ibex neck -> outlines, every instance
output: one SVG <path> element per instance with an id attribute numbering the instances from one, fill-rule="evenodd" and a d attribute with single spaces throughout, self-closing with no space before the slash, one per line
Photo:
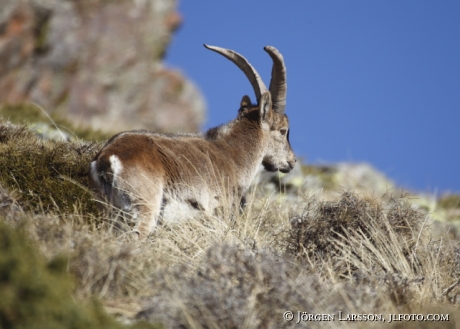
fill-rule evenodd
<path id="1" fill-rule="evenodd" d="M 257 121 L 244 118 L 240 118 L 218 127 L 210 129 L 205 135 L 205 138 L 216 145 L 219 149 L 228 154 L 239 168 L 249 170 L 256 170 L 261 163 L 266 145 L 261 128 Z"/>

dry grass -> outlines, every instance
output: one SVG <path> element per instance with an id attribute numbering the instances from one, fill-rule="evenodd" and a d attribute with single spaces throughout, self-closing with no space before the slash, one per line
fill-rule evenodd
<path id="1" fill-rule="evenodd" d="M 457 245 L 430 241 L 424 225 L 425 215 L 412 210 L 406 200 L 394 200 L 394 205 L 383 205 L 375 201 L 366 201 L 348 192 L 339 201 L 327 204 L 311 200 L 298 206 L 298 212 L 290 215 L 283 208 L 282 202 L 265 203 L 261 200 L 252 200 L 247 211 L 235 218 L 201 217 L 181 223 L 165 223 L 146 241 L 140 242 L 127 235 L 115 234 L 108 228 L 109 224 L 97 227 L 88 223 L 78 214 L 64 218 L 50 215 L 33 217 L 29 221 L 29 232 L 49 260 L 58 255 L 68 255 L 68 271 L 77 281 L 76 295 L 83 301 L 93 296 L 101 298 L 106 307 L 122 319 L 158 321 L 171 328 L 273 328 L 292 327 L 293 323 L 284 321 L 281 316 L 285 310 L 335 314 L 342 313 L 376 314 L 428 312 L 437 306 L 454 318 L 459 303 L 460 249 Z M 327 236 L 329 243 L 324 249 L 292 248 L 296 241 L 303 241 L 295 231 L 308 232 L 299 227 L 299 216 L 307 213 L 304 207 L 318 211 L 309 213 L 309 228 Z M 325 209 L 335 209 L 352 222 L 344 221 L 336 233 L 336 221 L 323 217 Z M 397 220 L 412 223 L 412 227 L 395 225 Z M 319 247 L 322 236 L 309 236 L 314 241 Z M 318 326 L 336 327 L 337 323 L 332 322 Z M 356 207 L 341 208 L 350 202 Z M 303 323 L 311 328 L 319 324 Z"/>
<path id="2" fill-rule="evenodd" d="M 38 211 L 30 200 L 12 191 L 1 178 L 0 200 L 5 200 L 5 206 L 0 208 L 3 220 L 15 226 L 24 222 L 27 231 L 40 253 L 50 260 L 59 255 L 67 260 L 67 271 L 77 282 L 74 294 L 80 302 L 95 297 L 100 298 L 104 306 L 122 321 L 131 322 L 142 320 L 162 323 L 168 328 L 236 328 L 347 327 L 391 327 L 387 322 L 337 322 L 338 312 L 360 314 L 382 314 L 388 320 L 388 314 L 419 313 L 441 313 L 450 315 L 449 322 L 414 322 L 420 326 L 453 328 L 460 327 L 460 247 L 456 241 L 432 241 L 426 214 L 416 211 L 408 198 L 392 199 L 388 202 L 363 198 L 349 191 L 343 193 L 339 202 L 325 202 L 309 197 L 287 199 L 281 194 L 262 197 L 256 191 L 250 196 L 246 210 L 241 214 L 234 210 L 224 211 L 219 217 L 199 214 L 195 218 L 180 222 L 165 222 L 145 241 L 134 240 L 131 235 L 115 232 L 109 219 L 102 215 L 91 220 L 92 210 L 82 206 L 83 202 L 77 197 L 74 206 L 66 209 L 49 207 L 47 211 Z M 286 322 L 282 318 L 284 311 L 335 314 L 337 320 L 330 322 Z M 67 165 L 75 171 L 67 173 L 73 177 L 80 170 L 87 170 L 87 164 L 70 157 Z M 35 185 L 34 178 L 28 176 L 20 190 L 27 190 L 27 184 Z M 40 194 L 40 201 L 48 196 Z M 53 143 L 50 150 L 59 145 Z"/>

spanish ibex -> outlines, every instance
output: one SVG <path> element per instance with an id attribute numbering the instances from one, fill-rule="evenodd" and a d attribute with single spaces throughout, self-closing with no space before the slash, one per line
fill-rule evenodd
<path id="1" fill-rule="evenodd" d="M 269 46 L 263 48 L 273 60 L 272 76 L 268 91 L 258 73 L 244 57 L 231 50 L 205 45 L 205 47 L 222 55 L 234 63 L 243 71 L 253 87 L 258 104 L 253 106 L 248 96 L 243 96 L 236 120 L 211 129 L 201 135 L 161 134 L 144 131 L 122 132 L 112 137 L 91 162 L 89 179 L 92 188 L 102 200 L 128 215 L 135 224 L 134 231 L 141 237 L 147 237 L 154 228 L 162 215 L 162 210 L 169 201 L 177 201 L 188 204 L 197 209 L 208 211 L 212 211 L 225 205 L 237 205 L 244 206 L 245 196 L 261 164 L 269 171 L 289 172 L 295 165 L 296 159 L 289 142 L 289 122 L 285 114 L 286 94 L 286 71 L 283 58 L 276 48 Z"/>

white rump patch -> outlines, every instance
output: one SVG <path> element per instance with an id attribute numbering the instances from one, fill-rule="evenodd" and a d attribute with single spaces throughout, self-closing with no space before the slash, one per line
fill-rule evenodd
<path id="1" fill-rule="evenodd" d="M 111 164 L 112 174 L 113 172 L 114 176 L 119 176 L 123 168 L 122 164 L 119 158 L 115 155 L 111 155 L 109 159 Z"/>

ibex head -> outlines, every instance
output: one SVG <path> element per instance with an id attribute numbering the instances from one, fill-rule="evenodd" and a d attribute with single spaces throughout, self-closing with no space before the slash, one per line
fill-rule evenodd
<path id="1" fill-rule="evenodd" d="M 265 144 L 262 164 L 267 171 L 279 171 L 286 173 L 293 169 L 295 164 L 296 160 L 289 141 L 289 123 L 288 118 L 285 113 L 287 84 L 286 83 L 286 70 L 283 57 L 275 47 L 269 46 L 263 48 L 269 54 L 273 61 L 272 75 L 269 89 L 267 89 L 260 76 L 250 63 L 241 55 L 231 50 L 213 46 L 204 45 L 205 47 L 222 55 L 237 65 L 245 74 L 252 86 L 258 103 L 254 106 L 248 96 L 244 96 L 241 102 L 239 113 L 239 118 L 243 118 L 257 111 L 261 130 L 264 137 Z"/>

